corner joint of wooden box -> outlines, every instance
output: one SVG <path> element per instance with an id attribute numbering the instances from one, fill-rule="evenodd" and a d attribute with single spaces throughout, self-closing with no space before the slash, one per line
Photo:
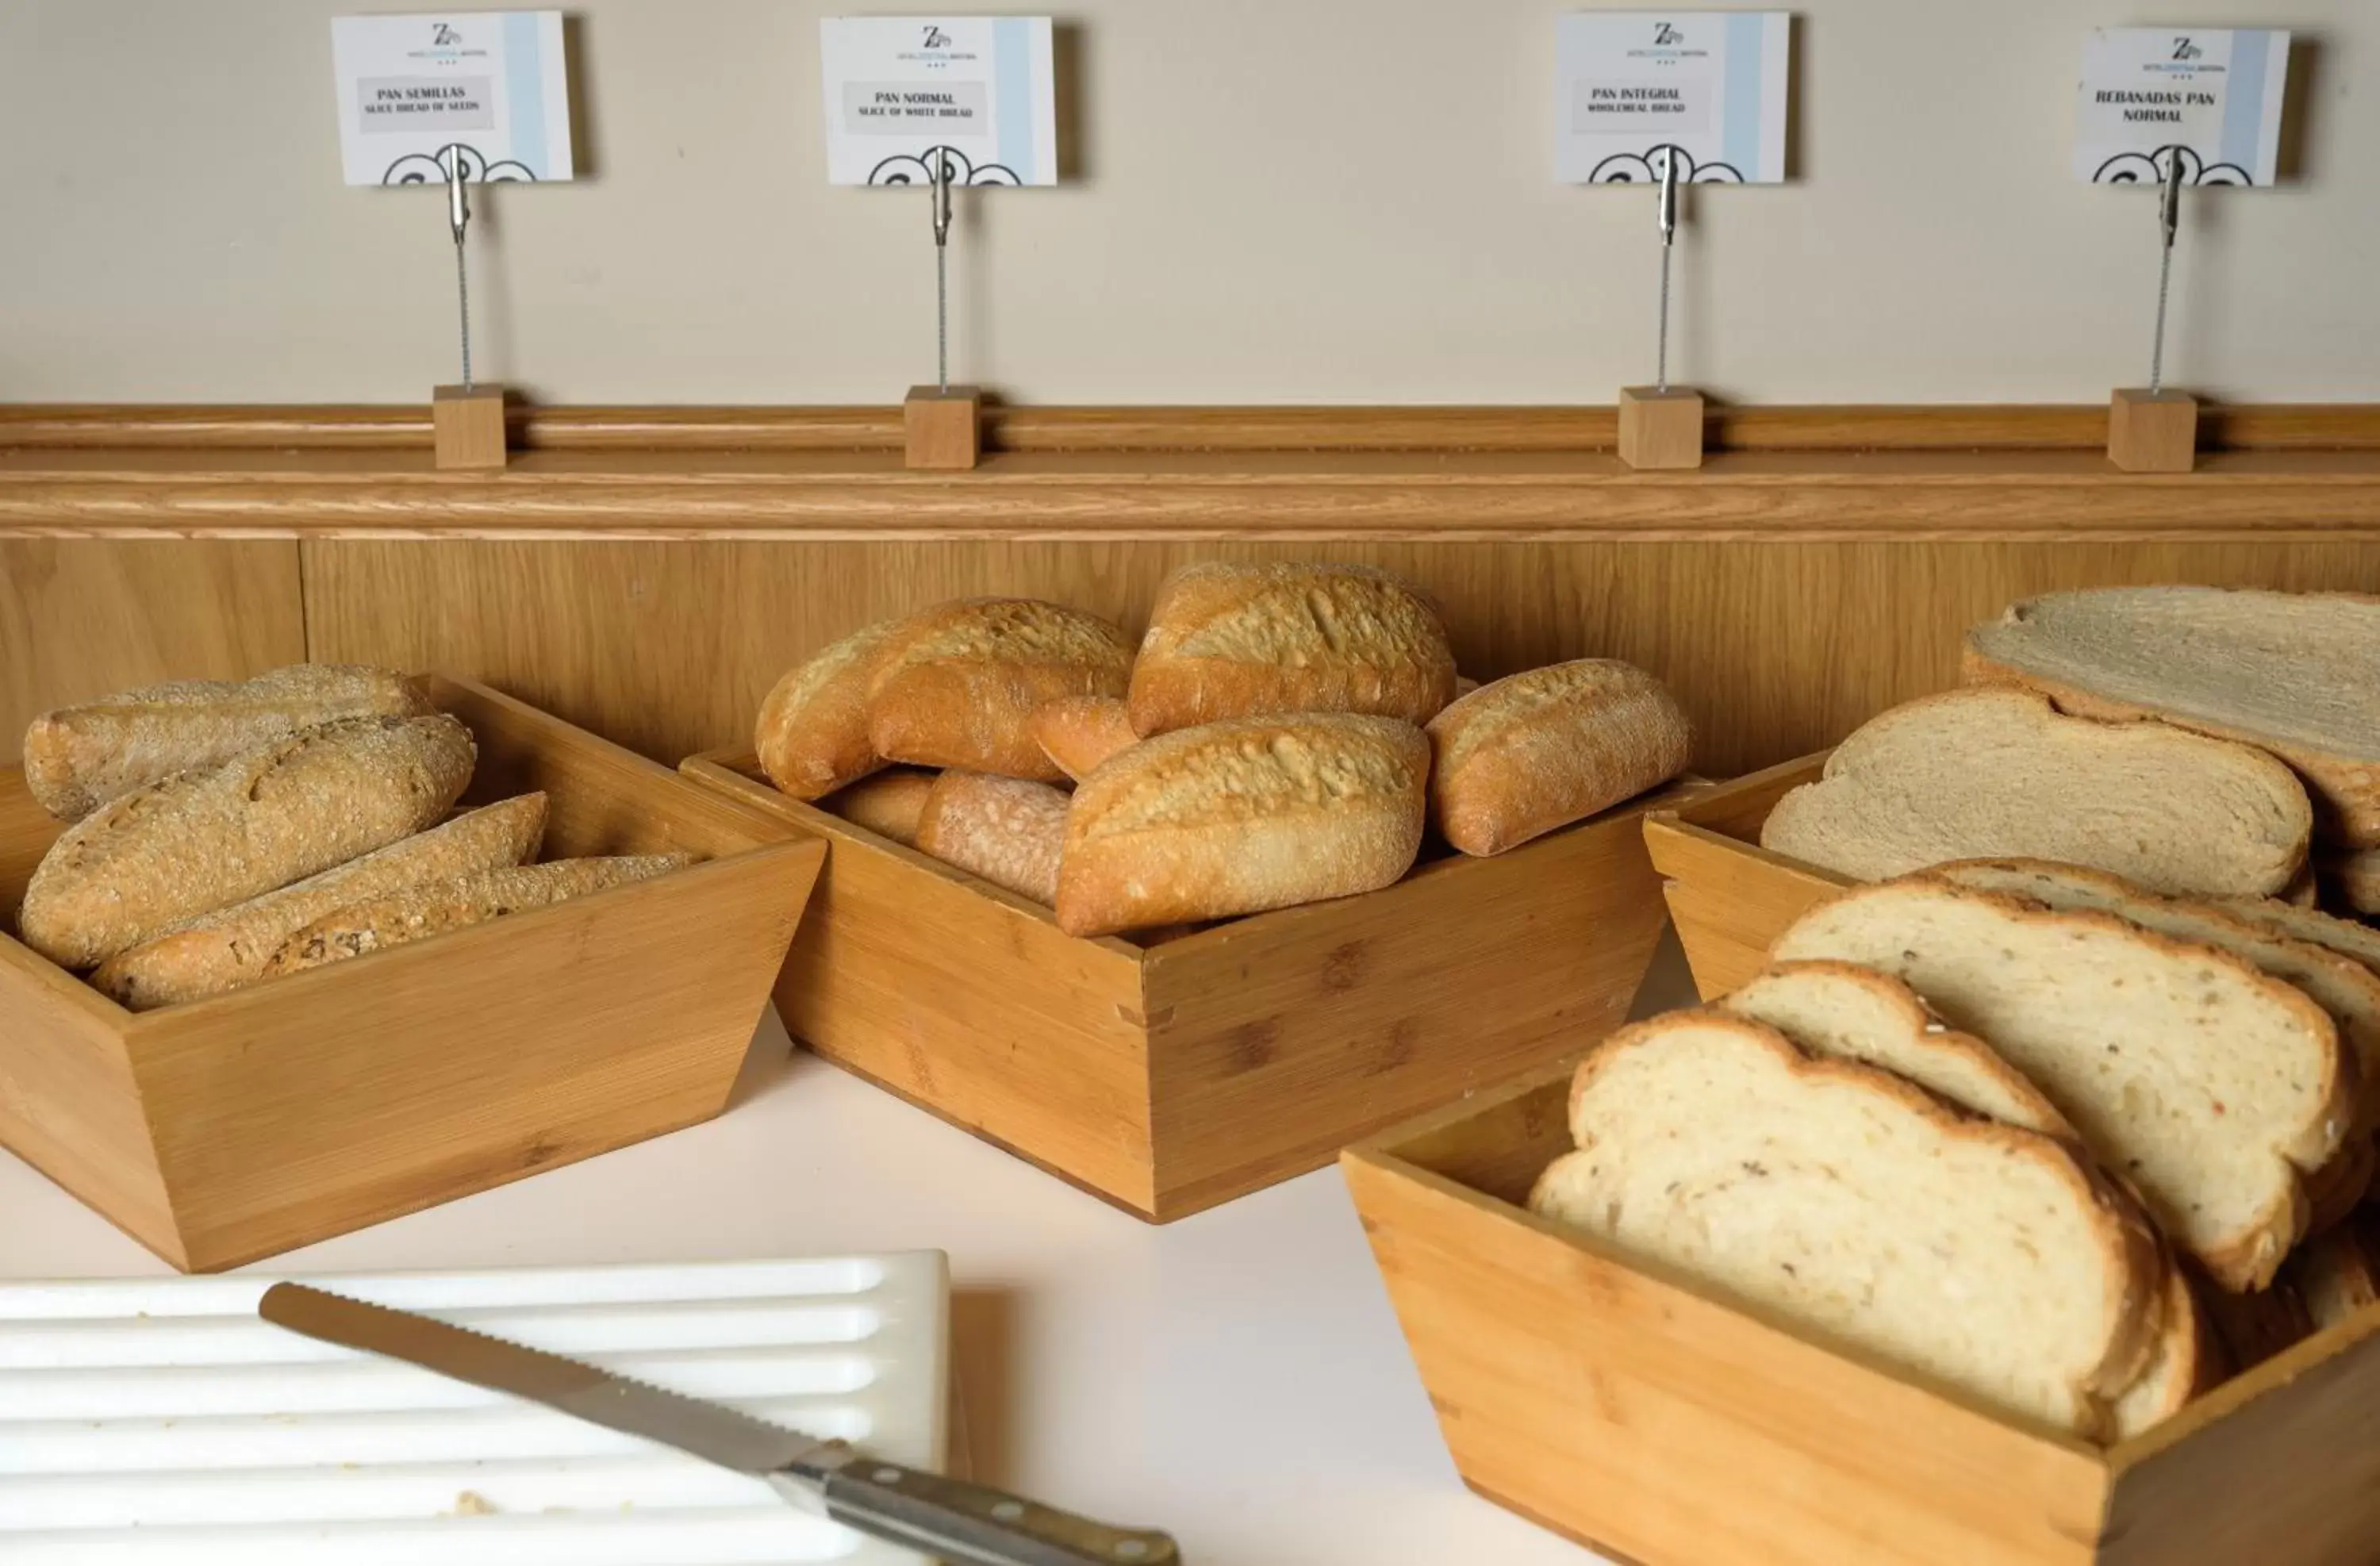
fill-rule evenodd
<path id="1" fill-rule="evenodd" d="M 905 467 L 914 469 L 965 470 L 978 466 L 983 397 L 978 386 L 912 386 L 904 404 Z"/>
<path id="2" fill-rule="evenodd" d="M 431 407 L 434 465 L 439 469 L 498 469 L 507 465 L 504 393 L 501 385 L 441 385 L 434 389 Z"/>
<path id="3" fill-rule="evenodd" d="M 2193 398 L 2180 392 L 2127 388 L 2113 392 L 2110 407 L 2107 455 L 2111 463 L 2122 471 L 2136 473 L 2185 473 L 2193 469 L 2197 431 L 2198 406 Z"/>
<path id="4" fill-rule="evenodd" d="M 1617 455 L 1625 465 L 1637 469 L 1694 469 L 1703 465 L 1704 454 L 1705 404 L 1699 393 L 1679 387 L 1625 387 L 1619 393 Z"/>

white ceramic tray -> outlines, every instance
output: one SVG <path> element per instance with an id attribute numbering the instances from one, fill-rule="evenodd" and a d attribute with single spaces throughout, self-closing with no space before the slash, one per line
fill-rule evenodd
<path id="1" fill-rule="evenodd" d="M 260 1322 L 253 1307 L 274 1274 L 0 1286 L 0 1560 L 13 1566 L 780 1566 L 832 1560 L 853 1566 L 917 1566 L 919 1556 L 881 1546 L 785 1503 L 763 1482 L 407 1366 L 316 1342 Z M 320 1286 L 561 1353 L 820 1436 L 845 1438 L 896 1463 L 941 1469 L 946 1457 L 947 1287 L 944 1256 L 930 1252 L 793 1261 L 309 1277 Z"/>

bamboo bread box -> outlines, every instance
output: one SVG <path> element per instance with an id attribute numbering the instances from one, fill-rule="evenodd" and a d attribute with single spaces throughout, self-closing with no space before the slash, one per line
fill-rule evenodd
<path id="1" fill-rule="evenodd" d="M 136 1015 L 1 931 L 0 1141 L 178 1269 L 228 1268 L 710 1118 L 725 1103 L 824 855 L 824 844 L 491 688 L 431 675 L 430 698 L 473 731 L 479 759 L 463 807 L 541 789 L 548 795 L 547 857 L 690 852 L 691 867 L 346 962 Z M 0 905 L 11 909 L 61 824 L 39 807 L 15 768 L 0 772 Z"/>
<path id="2" fill-rule="evenodd" d="M 1048 909 L 776 791 L 746 752 L 691 757 L 686 775 L 832 846 L 817 900 L 775 989 L 792 1035 L 822 1056 L 1148 1220 L 1165 1222 L 1327 1164 L 1345 1144 L 1395 1121 L 1537 1066 L 1625 1016 L 1664 922 L 1640 827 L 1645 811 L 1688 795 L 1682 785 L 1646 795 L 1492 858 L 1428 857 L 1402 881 L 1378 892 L 1220 922 L 1171 937 L 1076 939 L 1061 932 Z"/>
<path id="3" fill-rule="evenodd" d="M 1821 777 L 1828 752 L 1819 752 L 1717 785 L 1688 802 L 1646 815 L 1644 832 L 1654 867 L 1664 879 L 1665 897 L 1699 993 L 1706 1000 L 1733 989 L 1767 965 L 1768 947 L 1803 912 L 1855 882 L 1852 879 L 1760 847 L 1760 829 L 1779 799 L 1792 789 Z"/>
<path id="4" fill-rule="evenodd" d="M 1471 1489 L 1617 1560 L 1676 1566 L 2362 1566 L 2380 1537 L 2380 1311 L 2374 1305 L 2208 1392 L 2143 1436 L 2105 1449 L 2031 1426 L 1874 1362 L 1529 1212 L 1522 1204 L 1539 1170 L 1571 1147 L 1566 1113 L 1572 1072 L 1560 1065 L 1407 1124 L 1342 1155 L 1342 1170 L 1450 1452 Z"/>

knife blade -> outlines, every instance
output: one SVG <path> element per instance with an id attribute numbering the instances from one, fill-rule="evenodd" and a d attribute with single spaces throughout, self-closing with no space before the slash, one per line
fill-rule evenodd
<path id="1" fill-rule="evenodd" d="M 579 1362 L 440 1321 L 294 1283 L 280 1282 L 268 1288 L 257 1307 L 261 1319 L 310 1338 L 407 1362 L 451 1378 L 535 1402 L 579 1419 L 664 1445 L 771 1483 L 782 1495 L 867 1534 L 966 1566 L 1178 1566 L 1180 1554 L 1172 1538 L 1157 1530 L 1115 1528 L 994 1488 L 871 1459 L 839 1440 L 820 1440 L 709 1402 L 667 1391 Z"/>

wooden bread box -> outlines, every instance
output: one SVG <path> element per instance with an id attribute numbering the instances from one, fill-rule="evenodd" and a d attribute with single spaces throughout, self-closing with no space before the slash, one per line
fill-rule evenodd
<path id="1" fill-rule="evenodd" d="M 1165 1222 L 1327 1164 L 1349 1141 L 1550 1061 L 1625 1017 L 1665 921 L 1640 824 L 1646 810 L 1687 797 L 1685 786 L 1653 793 L 1490 859 L 1439 852 L 1395 885 L 1374 892 L 1216 923 L 1159 942 L 1066 936 L 1044 907 L 780 793 L 760 774 L 748 750 L 691 757 L 687 775 L 832 846 L 818 895 L 775 991 L 791 1034 L 823 1057 L 1148 1220 Z"/>
<path id="2" fill-rule="evenodd" d="M 1539 1170 L 1569 1147 L 1567 1066 L 1553 1068 L 1413 1123 L 1342 1155 L 1342 1171 L 1454 1464 L 1474 1491 L 1622 1562 L 1678 1566 L 2360 1566 L 2380 1560 L 2380 1306 L 2372 1306 L 2215 1389 L 2142 1437 L 2105 1449 L 2002 1414 L 1724 1297 L 1712 1288 L 1535 1217 L 1522 1206 Z"/>
<path id="3" fill-rule="evenodd" d="M 1779 798 L 1795 787 L 1819 779 L 1830 751 L 1821 751 L 1716 785 L 1674 807 L 1647 813 L 1643 829 L 1653 865 L 1665 880 L 1664 893 L 1699 994 L 1706 1000 L 1735 989 L 1766 965 L 1767 949 L 1803 912 L 1855 883 L 1851 878 L 1761 848 L 1760 830 Z"/>
<path id="4" fill-rule="evenodd" d="M 702 862 L 667 875 L 185 1004 L 134 1014 L 0 931 L 0 1141 L 173 1265 L 188 1271 L 228 1268 L 705 1120 L 722 1111 L 824 856 L 824 846 L 612 744 L 480 685 L 431 676 L 425 688 L 473 731 L 479 756 L 465 807 L 541 788 L 550 795 L 543 857 L 690 850 Z M 10 918 L 41 856 L 64 828 L 36 806 L 16 768 L 0 772 L 0 907 Z"/>

